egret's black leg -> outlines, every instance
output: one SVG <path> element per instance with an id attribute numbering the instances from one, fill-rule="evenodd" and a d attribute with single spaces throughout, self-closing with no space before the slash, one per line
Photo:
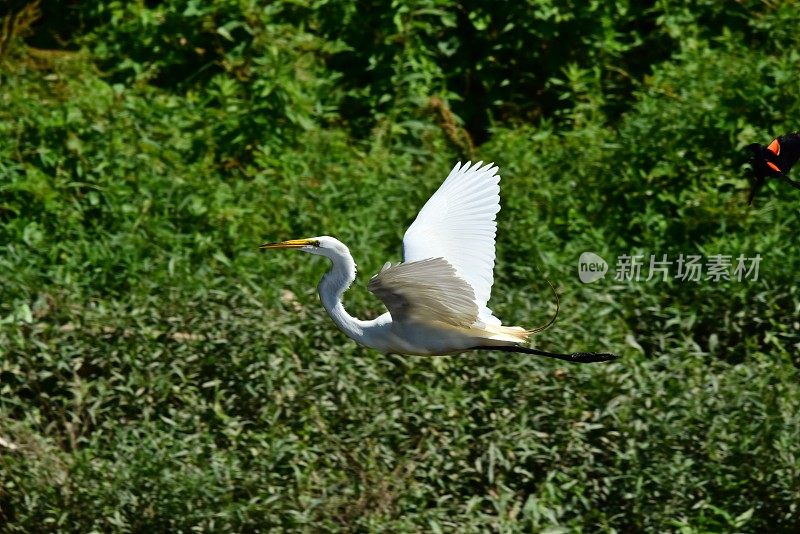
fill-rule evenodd
<path id="1" fill-rule="evenodd" d="M 495 350 L 507 352 L 513 352 L 543 356 L 573 363 L 596 363 L 610 361 L 617 359 L 616 355 L 609 353 L 583 352 L 579 352 L 568 354 L 559 354 L 521 346 L 485 346 L 481 347 L 474 347 L 474 350 Z"/>

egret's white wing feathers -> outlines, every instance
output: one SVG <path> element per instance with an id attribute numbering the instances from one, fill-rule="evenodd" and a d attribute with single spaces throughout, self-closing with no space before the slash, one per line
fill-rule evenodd
<path id="1" fill-rule="evenodd" d="M 370 280 L 367 288 L 382 300 L 391 314 L 393 321 L 422 322 L 436 321 L 458 327 L 469 328 L 478 319 L 478 309 L 472 288 L 465 280 L 458 276 L 455 269 L 442 257 L 404 263 L 384 268 Z"/>
<path id="2" fill-rule="evenodd" d="M 455 270 L 458 276 L 471 286 L 481 321 L 491 324 L 501 323 L 486 306 L 491 294 L 495 256 L 496 216 L 500 208 L 498 168 L 491 163 L 485 165 L 481 162 L 462 165 L 459 161 L 451 171 L 447 178 L 420 211 L 416 219 L 405 233 L 403 240 L 404 262 L 415 262 L 430 258 L 443 257 Z"/>

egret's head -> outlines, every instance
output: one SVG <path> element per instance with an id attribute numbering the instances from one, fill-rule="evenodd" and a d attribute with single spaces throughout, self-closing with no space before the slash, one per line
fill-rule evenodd
<path id="1" fill-rule="evenodd" d="M 299 250 L 313 254 L 325 256 L 331 258 L 343 255 L 349 255 L 349 249 L 342 243 L 333 237 L 327 236 L 320 236 L 318 237 L 290 240 L 274 243 L 266 243 L 261 245 L 259 249 L 294 249 Z"/>

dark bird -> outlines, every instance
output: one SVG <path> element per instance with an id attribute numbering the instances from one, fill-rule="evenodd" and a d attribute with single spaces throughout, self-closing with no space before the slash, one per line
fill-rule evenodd
<path id="1" fill-rule="evenodd" d="M 755 143 L 746 146 L 752 153 L 750 161 L 753 172 L 753 181 L 748 198 L 748 205 L 750 205 L 755 195 L 765 183 L 767 178 L 779 178 L 800 190 L 800 182 L 789 179 L 786 175 L 794 164 L 800 159 L 800 133 L 792 132 L 778 137 L 766 146 Z"/>

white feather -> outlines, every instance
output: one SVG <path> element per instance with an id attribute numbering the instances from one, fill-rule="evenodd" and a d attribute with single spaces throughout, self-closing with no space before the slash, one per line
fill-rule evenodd
<path id="1" fill-rule="evenodd" d="M 444 258 L 431 258 L 420 261 L 407 262 L 394 266 L 386 267 L 371 279 L 367 288 L 382 300 L 391 314 L 393 322 L 417 322 L 421 323 L 438 322 L 458 327 L 469 328 L 477 320 L 478 310 L 472 289 L 466 281 L 457 275 L 455 270 Z"/>
<path id="2" fill-rule="evenodd" d="M 472 289 L 480 320 L 486 323 L 500 325 L 499 321 L 487 307 L 493 283 L 493 271 L 495 259 L 496 216 L 500 209 L 499 182 L 498 168 L 491 163 L 484 165 L 482 161 L 473 165 L 469 162 L 462 166 L 459 161 L 436 192 L 421 209 L 416 219 L 405 233 L 403 240 L 404 262 L 411 262 L 440 257 L 444 258 L 455 270 L 458 276 L 467 282 Z"/>

